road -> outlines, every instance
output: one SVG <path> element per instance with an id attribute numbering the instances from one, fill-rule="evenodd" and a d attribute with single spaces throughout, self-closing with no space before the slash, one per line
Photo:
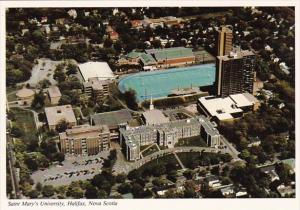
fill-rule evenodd
<path id="1" fill-rule="evenodd" d="M 230 151 L 226 148 L 227 149 L 219 149 L 208 147 L 173 147 L 175 148 L 170 148 L 158 151 L 147 156 L 135 162 L 129 162 L 125 160 L 124 159 L 123 161 L 124 157 L 122 153 L 121 150 L 117 150 L 117 154 L 118 160 L 120 156 L 123 156 L 122 160 L 120 163 L 117 159 L 117 161 L 113 168 L 114 174 L 118 174 L 123 173 L 127 174 L 131 171 L 140 167 L 148 162 L 149 162 L 156 159 L 168 154 L 178 153 L 185 152 L 208 152 L 217 153 L 219 152 L 225 154 L 225 153 L 229 153 L 230 155 Z"/>

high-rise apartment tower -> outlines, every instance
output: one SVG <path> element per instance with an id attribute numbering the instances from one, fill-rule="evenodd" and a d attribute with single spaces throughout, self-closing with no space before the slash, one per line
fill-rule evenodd
<path id="1" fill-rule="evenodd" d="M 220 30 L 218 31 L 217 38 L 217 56 L 221 56 L 229 54 L 229 53 L 232 49 L 232 45 L 233 45 L 232 41 L 233 37 L 232 30 L 227 26 L 222 26 Z"/>
<path id="2" fill-rule="evenodd" d="M 223 97 L 230 96 L 228 95 L 246 92 L 253 93 L 253 83 L 255 75 L 254 71 L 255 65 L 255 60 L 256 56 L 252 51 L 246 50 L 241 50 L 237 51 L 233 51 L 228 54 L 230 55 L 217 56 L 216 70 L 216 83 L 217 95 Z"/>

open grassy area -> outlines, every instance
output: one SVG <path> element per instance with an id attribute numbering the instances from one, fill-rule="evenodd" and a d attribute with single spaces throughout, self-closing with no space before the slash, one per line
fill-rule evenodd
<path id="1" fill-rule="evenodd" d="M 174 166 L 172 168 L 173 170 L 177 170 L 181 169 L 181 168 L 178 163 L 175 157 L 174 158 L 174 154 L 170 154 L 163 156 L 157 159 L 155 159 L 145 164 L 138 169 L 139 170 L 142 172 L 148 169 L 148 170 L 155 166 L 159 164 L 166 165 L 170 165 Z"/>
<path id="2" fill-rule="evenodd" d="M 21 89 L 17 87 L 6 87 L 6 94 L 8 102 L 12 101 L 16 101 L 17 99 L 16 94 L 17 90 Z"/>
<path id="3" fill-rule="evenodd" d="M 12 121 L 13 125 L 14 126 L 18 127 L 20 129 L 24 132 L 24 136 L 23 139 L 28 140 L 37 138 L 36 134 L 37 134 L 36 126 L 35 123 L 33 115 L 33 113 L 29 111 L 18 108 L 11 108 L 10 110 L 14 115 L 14 119 L 16 119 Z"/>
<path id="4" fill-rule="evenodd" d="M 144 157 L 149 155 L 155 152 L 159 151 L 157 147 L 154 145 L 142 153 L 142 154 Z"/>
<path id="5" fill-rule="evenodd" d="M 184 138 L 179 140 L 178 143 L 175 144 L 175 147 L 184 146 L 194 146 L 203 147 L 207 147 L 207 145 L 205 141 L 199 136 L 193 136 L 195 137 Z"/>

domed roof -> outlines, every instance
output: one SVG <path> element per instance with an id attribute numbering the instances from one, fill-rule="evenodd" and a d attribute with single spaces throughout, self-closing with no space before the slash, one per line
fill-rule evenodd
<path id="1" fill-rule="evenodd" d="M 20 90 L 16 93 L 17 98 L 18 97 L 23 98 L 29 97 L 34 95 L 35 93 L 33 90 L 25 88 L 24 88 Z"/>

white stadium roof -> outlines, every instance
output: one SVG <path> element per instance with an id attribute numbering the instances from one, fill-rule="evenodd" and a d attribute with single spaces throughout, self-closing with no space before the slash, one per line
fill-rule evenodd
<path id="1" fill-rule="evenodd" d="M 93 78 L 97 78 L 100 80 L 114 79 L 114 75 L 111 69 L 107 63 L 108 62 L 85 62 L 87 63 L 80 64 L 78 65 L 81 73 L 83 77 L 84 81 L 88 81 L 88 79 Z"/>

